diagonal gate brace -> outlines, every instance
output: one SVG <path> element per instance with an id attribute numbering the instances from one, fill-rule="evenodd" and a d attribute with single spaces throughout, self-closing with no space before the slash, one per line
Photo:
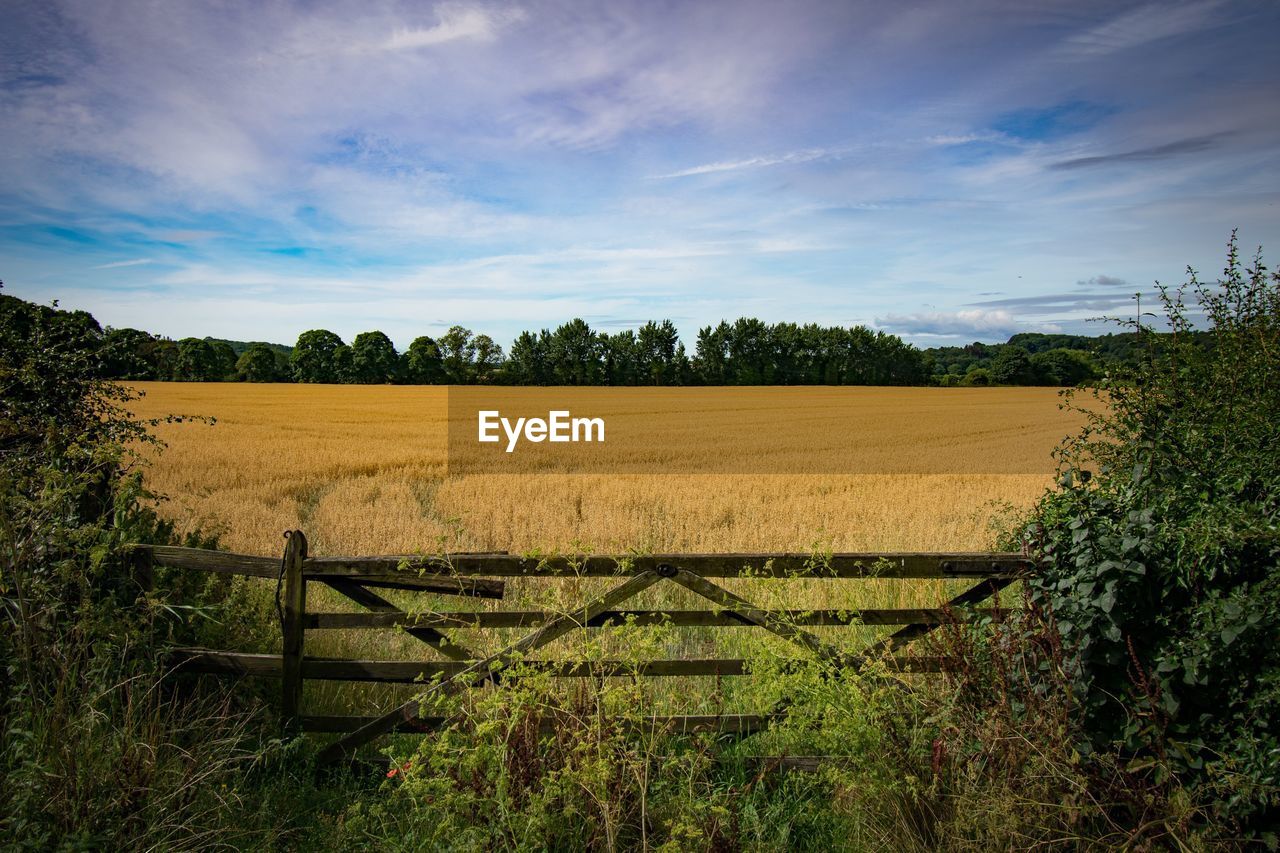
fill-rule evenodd
<path id="1" fill-rule="evenodd" d="M 660 579 L 660 575 L 652 571 L 645 571 L 635 575 L 582 608 L 559 616 L 505 649 L 474 664 L 453 678 L 434 685 L 419 696 L 342 737 L 321 751 L 317 761 L 322 765 L 328 765 L 351 756 L 357 748 L 405 723 L 411 723 L 420 717 L 422 706 L 434 699 L 450 696 L 493 679 L 499 670 L 517 660 L 526 653 L 546 645 L 577 627 L 585 625 L 600 614 L 648 588 Z"/>
<path id="2" fill-rule="evenodd" d="M 996 576 L 982 581 L 949 600 L 944 607 L 949 608 L 973 605 L 985 600 L 1014 582 L 1017 578 L 1013 576 Z M 905 626 L 870 646 L 864 654 L 869 657 L 878 656 L 887 651 L 891 651 L 929 633 L 938 626 L 932 624 L 914 623 Z"/>
<path id="3" fill-rule="evenodd" d="M 376 612 L 403 614 L 403 610 L 381 596 L 371 591 L 356 580 L 341 578 L 327 578 L 321 581 L 354 602 Z M 465 647 L 452 642 L 443 633 L 428 626 L 405 628 L 406 633 L 435 648 L 451 660 L 466 661 L 478 660 L 479 656 L 473 653 Z"/>

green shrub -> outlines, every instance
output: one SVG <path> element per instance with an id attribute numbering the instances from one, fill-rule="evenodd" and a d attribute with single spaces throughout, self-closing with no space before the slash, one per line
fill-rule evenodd
<path id="1" fill-rule="evenodd" d="M 1041 500 L 1025 540 L 1048 568 L 1031 586 L 1034 602 L 1051 612 L 1069 655 L 1071 688 L 1083 714 L 1084 748 L 1124 756 L 1126 771 L 1159 783 L 1170 778 L 1187 785 L 1208 805 L 1215 820 L 1257 832 L 1280 819 L 1280 612 L 1280 441 L 1280 276 L 1266 272 L 1260 253 L 1243 269 L 1233 234 L 1223 279 L 1206 285 L 1189 269 L 1189 284 L 1174 291 L 1161 288 L 1160 301 L 1170 334 L 1157 334 L 1139 318 L 1130 324 L 1146 345 L 1138 367 L 1117 369 L 1102 381 L 1085 430 L 1061 450 L 1061 487 Z M 1199 336 L 1193 327 L 1202 319 L 1212 334 Z"/>
<path id="2" fill-rule="evenodd" d="M 184 602 L 152 594 L 133 568 L 128 546 L 134 542 L 176 542 L 173 528 L 156 515 L 128 447 L 148 440 L 147 425 L 132 420 L 123 408 L 133 396 L 129 389 L 96 379 L 107 353 L 100 329 L 82 316 L 0 297 L 0 606 L 1 630 L 0 709 L 0 835 L 5 846 L 29 849 L 184 849 L 219 844 L 244 844 L 274 836 L 277 817 L 266 811 L 259 796 L 244 794 L 244 772 L 260 758 L 243 704 L 210 685 L 163 680 L 162 640 L 195 637 L 189 614 L 204 604 L 192 588 Z M 186 544 L 210 545 L 195 535 Z"/>

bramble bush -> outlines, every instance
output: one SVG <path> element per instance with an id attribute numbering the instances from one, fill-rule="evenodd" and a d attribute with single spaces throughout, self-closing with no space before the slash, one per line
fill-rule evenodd
<path id="1" fill-rule="evenodd" d="M 1158 295 L 1168 332 L 1158 332 L 1141 316 L 1127 323 L 1146 345 L 1138 367 L 1121 367 L 1100 381 L 1094 405 L 1079 407 L 1090 419 L 1084 431 L 1060 448 L 1060 487 L 1040 500 L 1023 543 L 1045 562 L 1045 572 L 1029 584 L 1032 604 L 1051 614 L 1066 654 L 1066 685 L 1081 714 L 1081 751 L 1122 757 L 1124 774 L 1150 783 L 1183 785 L 1201 804 L 1208 822 L 1275 844 L 1272 829 L 1280 819 L 1280 505 L 1280 275 L 1266 271 L 1260 252 L 1244 266 L 1233 233 L 1221 281 L 1203 284 L 1191 269 L 1187 285 Z M 1193 333 L 1203 323 L 1211 335 Z"/>
<path id="2" fill-rule="evenodd" d="M 206 685 L 162 681 L 161 644 L 167 639 L 190 640 L 197 622 L 187 617 L 204 605 L 200 589 L 171 577 L 165 597 L 150 592 L 133 569 L 128 547 L 134 542 L 213 544 L 196 533 L 183 539 L 154 510 L 154 498 L 145 491 L 131 449 L 150 441 L 146 424 L 132 419 L 124 408 L 134 395 L 129 388 L 99 380 L 104 359 L 113 357 L 97 324 L 86 314 L 64 312 L 0 296 L 0 615 L 5 627 L 0 633 L 0 774 L 0 839 L 15 849 L 185 849 L 271 837 L 274 831 L 270 814 L 247 820 L 259 807 L 236 783 L 258 757 L 242 702 Z"/>

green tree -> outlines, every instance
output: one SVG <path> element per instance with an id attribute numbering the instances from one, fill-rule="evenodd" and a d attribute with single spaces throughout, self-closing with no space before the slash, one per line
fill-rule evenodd
<path id="1" fill-rule="evenodd" d="M 490 383 L 503 364 L 503 352 L 501 347 L 494 342 L 490 336 L 481 333 L 474 338 L 474 358 L 472 371 L 473 381 L 482 384 Z"/>
<path id="2" fill-rule="evenodd" d="M 438 342 L 442 360 L 442 365 L 447 382 L 451 384 L 469 384 L 473 379 L 476 348 L 473 332 L 457 324 L 448 329 Z"/>
<path id="3" fill-rule="evenodd" d="M 206 338 L 212 348 L 217 381 L 223 381 L 235 378 L 236 365 L 238 358 L 234 350 L 228 342 L 219 340 L 215 341 Z"/>
<path id="4" fill-rule="evenodd" d="M 675 325 L 669 320 L 664 320 L 661 324 L 650 321 L 640 328 L 636 337 L 637 371 L 644 384 L 660 386 L 678 384 L 682 369 L 683 352 Z"/>
<path id="5" fill-rule="evenodd" d="M 208 341 L 189 337 L 177 342 L 177 359 L 174 370 L 174 378 L 180 381 L 219 381 L 222 377 L 222 366 L 218 351 Z"/>
<path id="6" fill-rule="evenodd" d="M 110 328 L 106 331 L 103 344 L 105 349 L 104 369 L 103 378 L 127 380 L 155 380 L 160 378 L 154 359 L 156 338 L 146 332 L 130 328 Z"/>
<path id="7" fill-rule="evenodd" d="M 603 361 L 603 375 L 605 384 L 612 386 L 632 386 L 639 383 L 642 375 L 640 345 L 635 332 L 631 330 L 626 330 L 610 335 L 602 335 Z"/>
<path id="8" fill-rule="evenodd" d="M 582 386 L 600 384 L 604 373 L 604 349 L 600 336 L 595 333 L 586 322 L 577 317 L 557 328 L 550 337 L 548 347 L 548 359 L 555 384 Z"/>
<path id="9" fill-rule="evenodd" d="M 1097 377 L 1097 372 L 1089 355 L 1085 351 L 1059 348 L 1036 353 L 1031 356 L 1031 364 L 1038 384 L 1066 387 L 1076 386 Z"/>
<path id="10" fill-rule="evenodd" d="M 433 384 L 442 381 L 444 377 L 444 371 L 440 349 L 435 340 L 427 336 L 419 336 L 413 340 L 403 357 L 403 374 L 406 382 L 413 384 Z"/>
<path id="11" fill-rule="evenodd" d="M 731 333 L 729 325 L 722 321 L 715 327 L 703 327 L 698 334 L 693 362 L 694 375 L 700 384 L 709 385 L 728 385 L 729 368 L 728 339 Z"/>
<path id="12" fill-rule="evenodd" d="M 548 343 L 549 333 L 544 329 L 540 335 L 527 331 L 522 332 L 513 342 L 503 372 L 504 382 L 516 385 L 548 385 L 551 380 L 551 370 L 548 358 Z"/>
<path id="13" fill-rule="evenodd" d="M 328 330 L 318 329 L 301 333 L 289 360 L 295 381 L 303 383 L 336 383 L 344 381 L 349 364 L 350 352 L 340 337 Z"/>
<path id="14" fill-rule="evenodd" d="M 262 343 L 254 343 L 240 356 L 236 363 L 236 376 L 238 380 L 259 383 L 267 383 L 279 381 L 280 376 L 276 355 L 269 347 Z"/>
<path id="15" fill-rule="evenodd" d="M 391 340 L 382 331 L 373 331 L 358 334 L 351 345 L 351 362 L 350 377 L 352 381 L 364 384 L 384 384 L 393 382 L 397 377 L 399 357 Z"/>
<path id="16" fill-rule="evenodd" d="M 991 361 L 990 370 L 991 383 L 999 385 L 1027 385 L 1034 384 L 1036 377 L 1029 352 L 1023 347 L 1015 345 L 1004 345 Z"/>

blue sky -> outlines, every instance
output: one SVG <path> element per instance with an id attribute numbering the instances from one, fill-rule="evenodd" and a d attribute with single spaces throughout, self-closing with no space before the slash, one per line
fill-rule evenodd
<path id="1" fill-rule="evenodd" d="M 690 343 L 699 326 L 738 317 L 881 327 L 922 345 L 1003 339 L 1014 331 L 1106 331 L 1084 318 L 1129 312 L 1132 293 L 1182 281 L 1187 264 L 1215 276 L 1230 231 L 1280 254 L 1280 4 L 1272 2 L 1068 3 L 638 2 L 64 2 L 5 0 L 0 43 L 0 276 L 9 294 L 91 310 L 104 323 L 169 334 L 292 342 L 300 331 L 325 326 L 345 337 L 381 328 L 399 345 L 459 322 L 507 344 L 515 333 L 580 316 L 608 331 L 670 317 Z"/>

